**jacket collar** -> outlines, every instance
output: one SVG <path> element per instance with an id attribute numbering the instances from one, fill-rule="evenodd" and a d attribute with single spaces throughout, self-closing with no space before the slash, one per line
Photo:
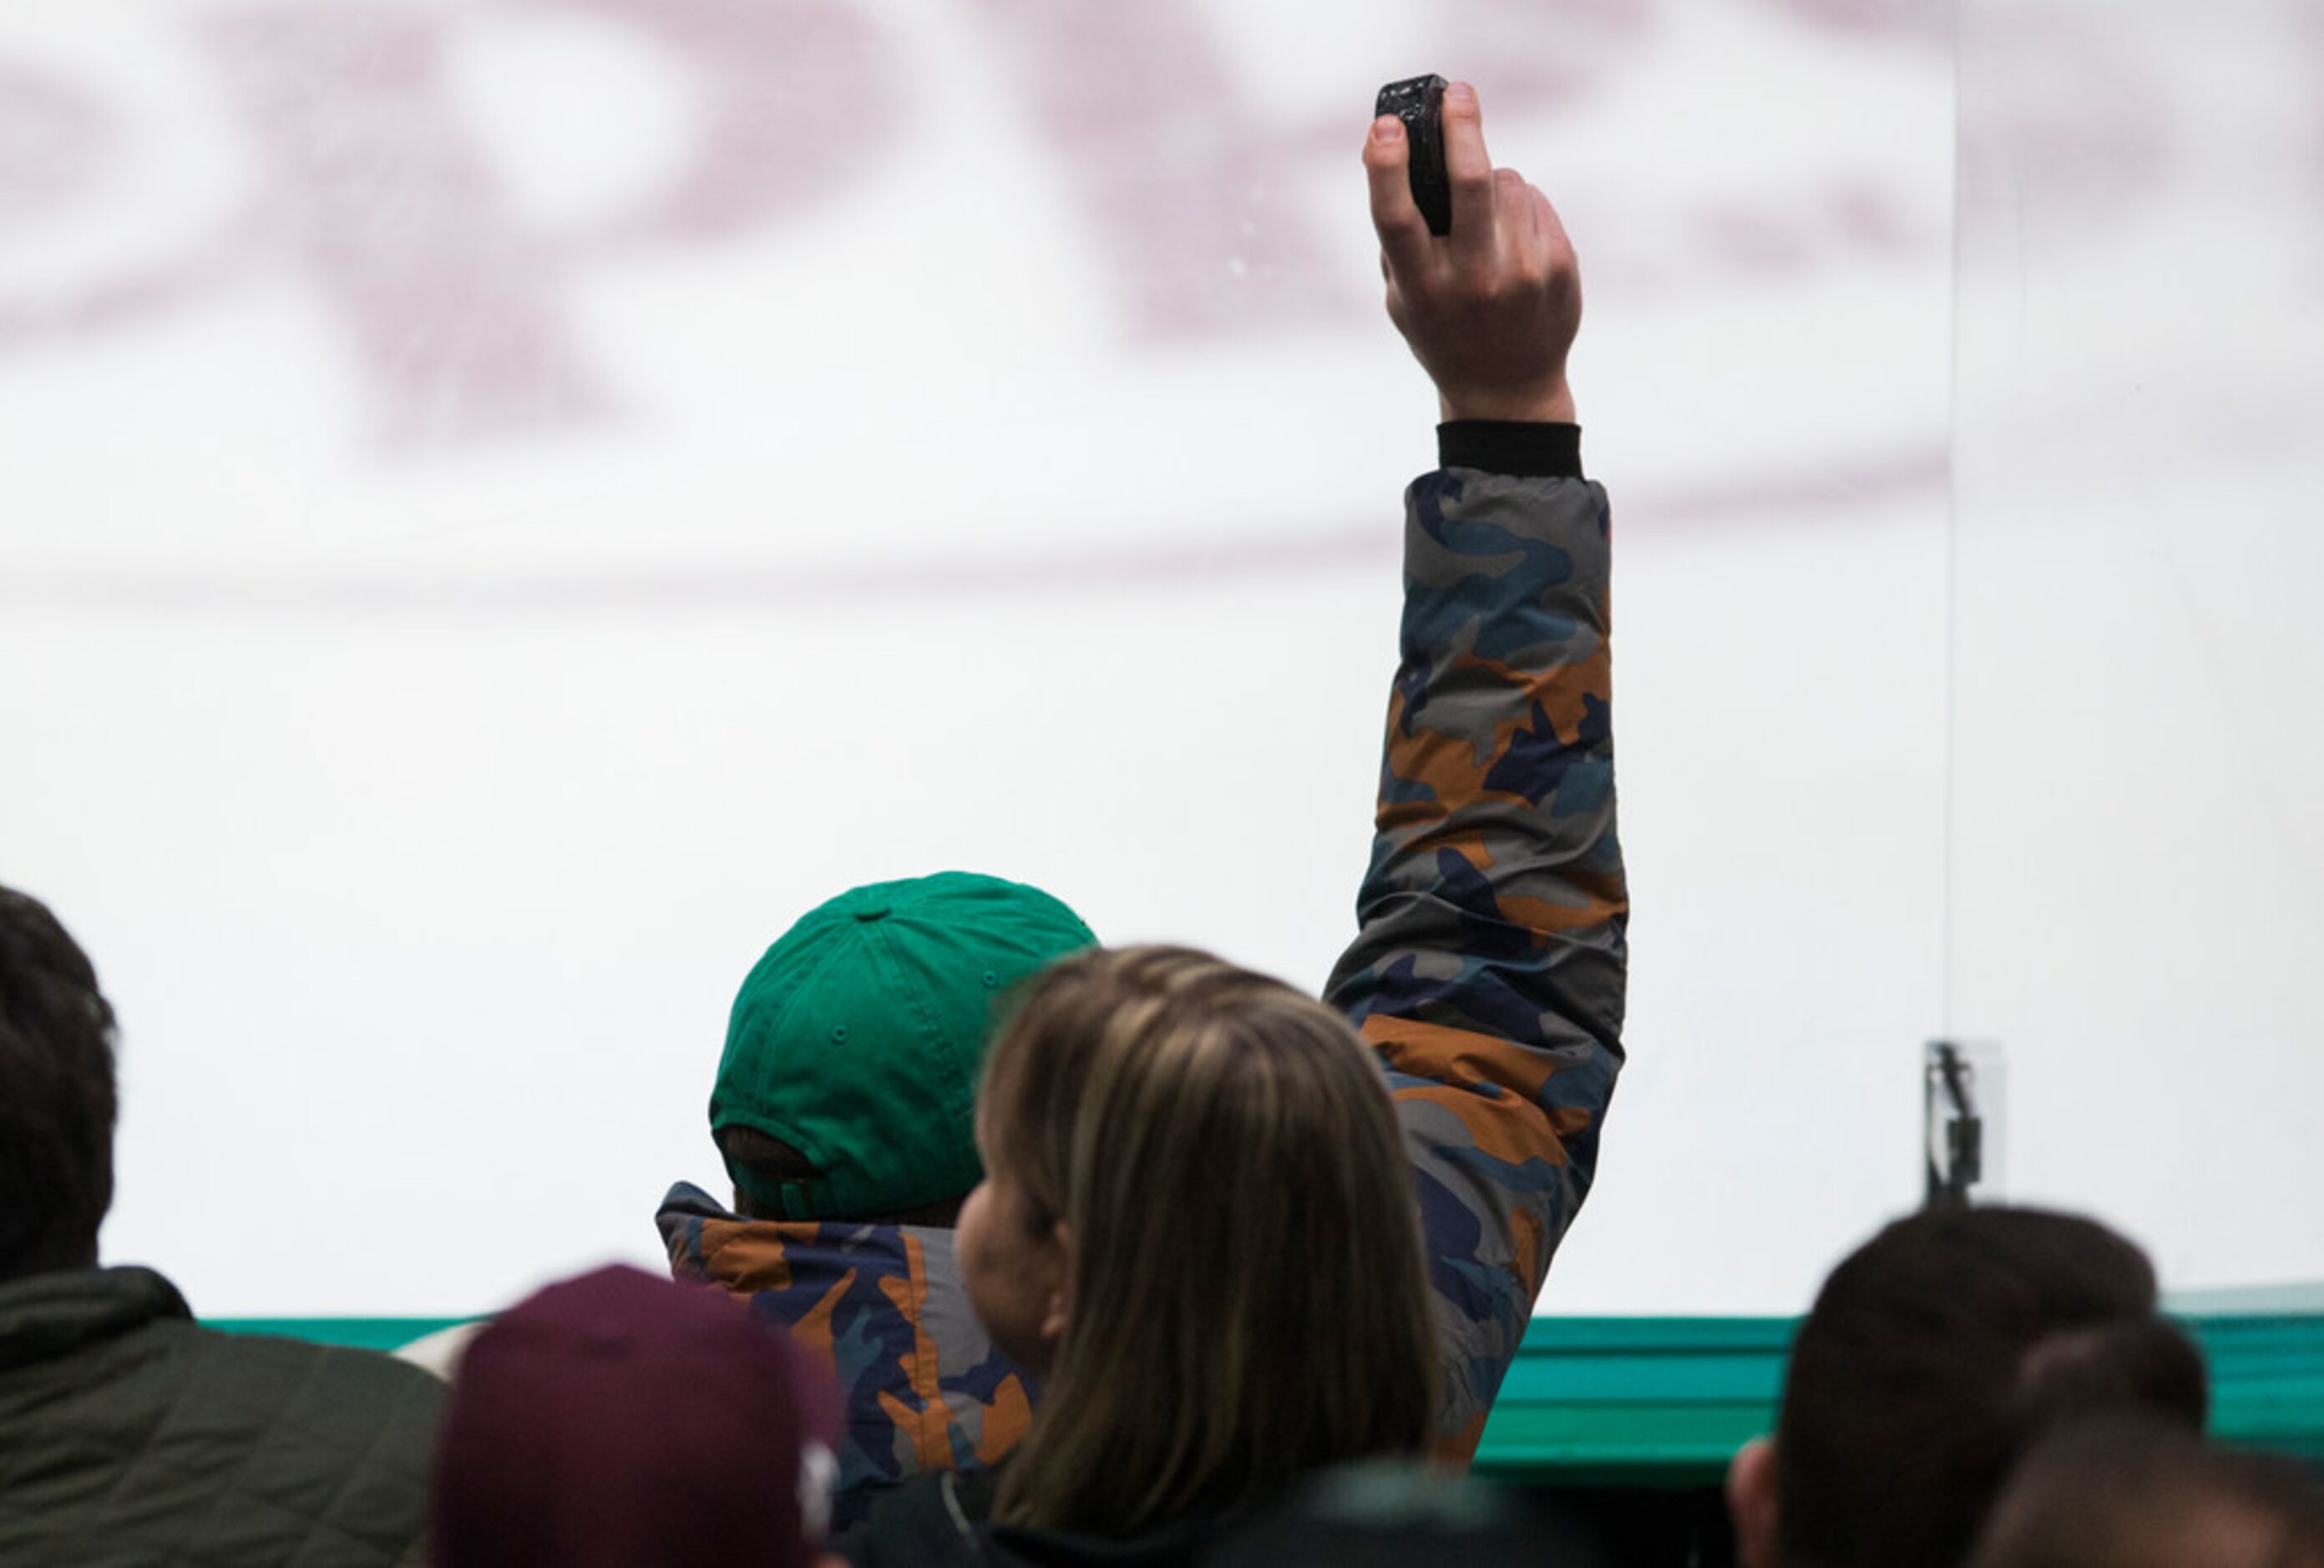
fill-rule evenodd
<path id="1" fill-rule="evenodd" d="M 191 1320 L 191 1311 L 175 1287 L 161 1274 L 141 1266 L 46 1271 L 0 1284 L 0 1370 L 52 1359 L 98 1341 L 116 1337 L 159 1319 Z"/>

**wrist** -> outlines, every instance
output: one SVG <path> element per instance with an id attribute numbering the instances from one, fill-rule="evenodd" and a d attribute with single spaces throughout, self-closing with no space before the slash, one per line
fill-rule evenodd
<path id="1" fill-rule="evenodd" d="M 1562 378 L 1553 386 L 1525 393 L 1465 392 L 1457 395 L 1439 389 L 1440 418 L 1443 422 L 1474 420 L 1513 422 L 1576 423 L 1575 403 L 1569 384 Z"/>

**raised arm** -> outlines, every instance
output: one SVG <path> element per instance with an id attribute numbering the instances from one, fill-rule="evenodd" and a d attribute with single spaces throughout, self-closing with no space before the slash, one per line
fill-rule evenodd
<path id="1" fill-rule="evenodd" d="M 1464 1458 L 1474 1447 L 1557 1245 L 1591 1184 L 1600 1125 L 1621 1058 L 1628 898 L 1615 826 L 1608 628 L 1609 524 L 1603 489 L 1582 478 L 1565 360 L 1580 318 L 1579 272 L 1560 220 L 1540 192 L 1488 159 L 1474 93 L 1456 83 L 1443 105 L 1453 221 L 1449 237 L 1433 238 L 1408 193 L 1402 129 L 1392 118 L 1375 123 L 1365 154 L 1392 318 L 1440 391 L 1440 467 L 1409 486 L 1400 667 L 1390 696 L 1372 862 L 1359 896 L 1360 931 L 1326 990 L 1386 1060 L 1415 1167 L 1443 1355 L 1443 1446 Z"/>

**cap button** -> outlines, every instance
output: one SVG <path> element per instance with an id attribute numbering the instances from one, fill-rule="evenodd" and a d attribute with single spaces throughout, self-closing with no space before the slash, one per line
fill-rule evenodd
<path id="1" fill-rule="evenodd" d="M 883 918 L 890 913 L 890 907 L 885 903 L 873 903 L 858 907 L 853 910 L 853 918 L 860 922 L 871 922 Z"/>

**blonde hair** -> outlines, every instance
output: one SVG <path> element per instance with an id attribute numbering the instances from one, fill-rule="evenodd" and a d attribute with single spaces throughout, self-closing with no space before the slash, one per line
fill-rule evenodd
<path id="1" fill-rule="evenodd" d="M 1420 1452 L 1431 1433 L 1434 1360 L 1414 1188 L 1380 1066 L 1340 1015 L 1283 984 L 1192 949 L 1148 946 L 1087 952 L 1055 964 L 1036 981 L 990 1053 L 976 1115 L 988 1164 L 1017 1184 L 1037 1233 L 1064 1219 L 1074 1241 L 1072 1306 L 1029 1436 L 1002 1474 L 995 1517 L 1002 1522 L 1123 1538 L 1194 1511 L 1229 1512 L 1267 1496 L 1305 1470 L 1360 1457 Z"/>

